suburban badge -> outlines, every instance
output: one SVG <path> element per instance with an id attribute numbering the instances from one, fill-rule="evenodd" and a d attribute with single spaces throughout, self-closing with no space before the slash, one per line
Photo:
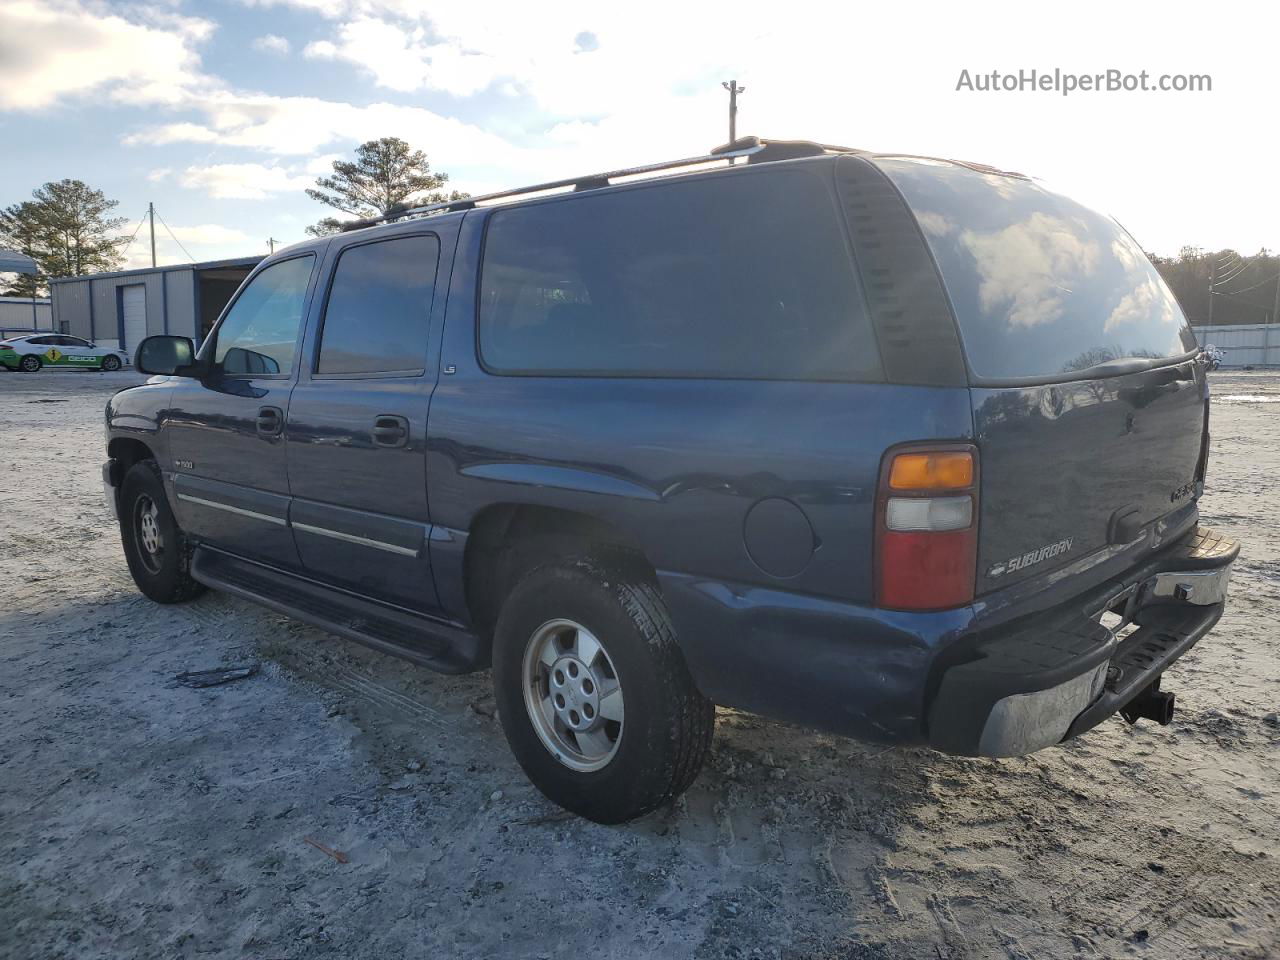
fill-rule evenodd
<path id="1" fill-rule="evenodd" d="M 993 564 L 988 570 L 986 574 L 988 578 L 996 578 L 1010 572 L 1014 572 L 1060 555 L 1070 550 L 1073 543 L 1073 538 L 1067 538 L 1060 541 L 1046 545 L 1005 561 Z"/>

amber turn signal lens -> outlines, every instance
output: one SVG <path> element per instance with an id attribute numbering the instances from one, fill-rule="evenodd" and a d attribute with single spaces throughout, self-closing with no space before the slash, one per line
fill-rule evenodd
<path id="1" fill-rule="evenodd" d="M 905 453 L 894 456 L 890 472 L 889 483 L 891 488 L 899 490 L 937 490 L 966 488 L 972 485 L 974 472 L 973 456 L 968 452 L 932 452 L 928 453 Z"/>

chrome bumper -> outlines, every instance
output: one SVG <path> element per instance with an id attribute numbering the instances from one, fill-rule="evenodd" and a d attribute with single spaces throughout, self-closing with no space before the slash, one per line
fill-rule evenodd
<path id="1" fill-rule="evenodd" d="M 1210 605 L 1225 601 L 1231 574 L 1231 565 L 1215 569 L 1200 571 L 1187 571 L 1159 573 L 1145 581 L 1140 588 L 1140 593 L 1151 599 L 1170 599 L 1196 605 Z"/>
<path id="2" fill-rule="evenodd" d="M 1150 650 L 1144 672 L 1155 678 L 1216 622 L 1216 614 L 1207 624 L 1200 613 L 1186 608 L 1220 605 L 1226 598 L 1231 572 L 1231 564 L 1207 570 L 1160 572 L 1139 583 L 1129 610 L 1142 610 L 1158 604 L 1169 610 L 1185 609 L 1198 632 L 1186 645 L 1166 645 L 1169 649 L 1157 648 L 1143 638 L 1144 626 L 1119 643 L 1114 640 L 1114 629 L 1110 630 L 1116 648 L 1113 657 L 1060 684 L 1034 692 L 1015 694 L 998 701 L 989 713 L 979 744 L 979 754 L 992 757 L 1007 757 L 1027 754 L 1058 743 L 1081 730 L 1072 731 L 1079 718 L 1108 693 L 1109 676 L 1138 692 L 1146 683 L 1136 683 L 1133 664 L 1124 661 L 1124 654 L 1144 645 Z M 1160 637 L 1167 637 L 1167 627 L 1160 626 Z M 1104 717 L 1124 705 L 1118 702 Z"/>
<path id="3" fill-rule="evenodd" d="M 1027 754 L 1077 736 L 1117 712 L 1150 688 L 1167 668 L 1211 630 L 1221 616 L 1239 543 L 1208 528 L 1198 527 L 1137 568 L 1067 604 L 1015 621 L 1005 628 L 975 636 L 967 649 L 952 652 L 953 663 L 941 675 L 929 706 L 927 734 L 929 745 L 944 752 L 974 756 L 1006 757 Z M 1137 627 L 1121 636 L 1120 629 L 1132 623 Z"/>

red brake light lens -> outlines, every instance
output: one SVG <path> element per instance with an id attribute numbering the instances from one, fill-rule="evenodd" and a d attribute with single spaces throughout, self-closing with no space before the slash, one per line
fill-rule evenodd
<path id="1" fill-rule="evenodd" d="M 978 470 L 977 449 L 968 445 L 947 445 L 939 447 L 891 452 L 885 457 L 876 506 L 876 603 L 879 607 L 903 610 L 940 610 L 971 603 L 975 594 L 978 504 Z"/>

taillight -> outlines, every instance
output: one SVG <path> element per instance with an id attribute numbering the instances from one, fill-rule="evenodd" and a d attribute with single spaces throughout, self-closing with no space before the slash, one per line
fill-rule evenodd
<path id="1" fill-rule="evenodd" d="M 876 506 L 876 606 L 904 610 L 935 610 L 961 606 L 973 601 L 975 588 L 978 508 L 978 458 L 975 446 L 946 444 L 900 449 L 887 454 L 882 468 Z"/>

